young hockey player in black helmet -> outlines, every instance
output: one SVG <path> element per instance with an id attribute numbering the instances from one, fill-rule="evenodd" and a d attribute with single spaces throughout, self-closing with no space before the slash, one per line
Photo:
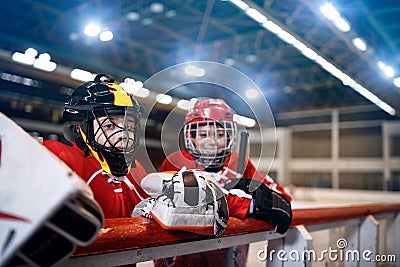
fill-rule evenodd
<path id="1" fill-rule="evenodd" d="M 139 105 L 135 99 L 121 87 L 115 83 L 111 77 L 104 74 L 98 74 L 93 81 L 87 82 L 78 87 L 71 96 L 67 98 L 63 115 L 64 129 L 64 137 L 72 143 L 72 147 L 57 141 L 49 140 L 43 143 L 46 147 L 61 159 L 83 179 L 91 187 L 95 199 L 100 205 L 106 218 L 129 217 L 135 205 L 148 196 L 136 182 L 146 175 L 144 168 L 135 160 L 135 152 L 138 142 L 138 134 L 140 110 Z"/>

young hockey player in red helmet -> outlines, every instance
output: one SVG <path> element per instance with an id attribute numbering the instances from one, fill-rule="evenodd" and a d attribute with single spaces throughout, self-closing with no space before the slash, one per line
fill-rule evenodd
<path id="1" fill-rule="evenodd" d="M 222 186 L 230 184 L 237 176 L 239 154 L 233 151 L 236 139 L 237 128 L 233 118 L 234 113 L 228 105 L 221 99 L 198 99 L 191 110 L 186 114 L 184 129 L 184 141 L 186 150 L 177 151 L 169 155 L 161 165 L 160 171 L 175 171 L 185 166 L 189 169 L 199 169 L 213 173 Z M 241 218 L 248 216 L 266 220 L 272 220 L 277 226 L 277 232 L 284 233 L 288 229 L 292 217 L 290 204 L 291 198 L 280 184 L 276 183 L 272 178 L 257 171 L 253 164 L 246 158 L 242 177 L 251 179 L 242 179 L 233 189 L 230 185 L 225 188 L 231 191 L 226 195 L 230 216 Z M 168 259 L 177 266 L 183 266 L 190 263 L 196 258 L 200 262 L 198 266 L 207 265 L 227 265 L 232 262 L 231 255 L 227 249 L 196 254 Z M 235 266 L 244 266 L 246 262 L 248 245 L 236 247 Z M 249 182 L 252 178 L 260 183 L 260 188 L 252 193 L 248 192 Z M 278 209 L 270 204 L 276 201 L 285 209 Z M 156 265 L 161 265 L 159 260 Z"/>
<path id="2" fill-rule="evenodd" d="M 83 84 L 76 89 L 72 95 L 67 98 L 63 115 L 64 129 L 64 137 L 72 143 L 72 147 L 57 141 L 49 140 L 42 144 L 61 159 L 83 179 L 91 187 L 95 199 L 101 207 L 106 218 L 125 217 L 130 217 L 135 205 L 148 196 L 136 182 L 146 175 L 144 168 L 135 160 L 135 152 L 138 142 L 138 132 L 140 117 L 139 103 L 121 87 L 113 82 L 112 78 L 104 74 L 98 74 L 94 80 Z"/>

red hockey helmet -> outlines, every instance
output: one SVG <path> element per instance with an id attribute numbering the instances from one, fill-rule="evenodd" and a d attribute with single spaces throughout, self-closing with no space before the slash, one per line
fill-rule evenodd
<path id="1" fill-rule="evenodd" d="M 184 134 L 185 146 L 189 153 L 195 158 L 196 162 L 206 168 L 219 168 L 223 166 L 227 158 L 232 152 L 234 147 L 236 134 L 236 124 L 233 120 L 234 113 L 224 100 L 220 99 L 198 99 L 195 103 L 193 108 L 186 114 L 186 123 L 184 127 Z"/>
<path id="2" fill-rule="evenodd" d="M 226 104 L 224 100 L 220 99 L 198 99 L 195 103 L 193 108 L 188 112 L 185 118 L 187 123 L 189 122 L 202 121 L 212 120 L 220 122 L 226 121 L 229 122 L 233 122 L 233 112 L 230 107 Z"/>

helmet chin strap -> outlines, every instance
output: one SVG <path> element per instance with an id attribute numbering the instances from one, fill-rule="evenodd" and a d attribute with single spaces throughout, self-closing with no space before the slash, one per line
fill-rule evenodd
<path id="1" fill-rule="evenodd" d="M 103 155 L 99 154 L 99 152 L 96 152 L 86 141 L 86 142 L 85 142 L 88 148 L 90 155 L 92 155 L 100 164 L 103 170 L 110 174 L 112 174 L 111 168 L 105 159 Z M 83 140 L 87 140 L 86 136 L 80 127 L 79 129 L 80 133 L 82 136 Z M 128 168 L 128 170 L 129 172 L 130 168 Z"/>
<path id="2" fill-rule="evenodd" d="M 215 170 L 219 170 L 222 169 L 222 168 L 225 163 L 227 158 L 226 157 L 230 154 L 222 152 L 224 153 L 219 153 L 214 155 L 206 156 L 205 156 L 200 153 L 196 155 L 193 155 L 197 163 L 205 168 L 206 169 L 215 172 Z"/>
<path id="3" fill-rule="evenodd" d="M 90 153 L 100 164 L 103 170 L 110 174 L 112 174 L 111 169 L 104 157 L 103 155 L 99 154 L 99 152 L 94 151 L 91 146 L 88 146 Z"/>

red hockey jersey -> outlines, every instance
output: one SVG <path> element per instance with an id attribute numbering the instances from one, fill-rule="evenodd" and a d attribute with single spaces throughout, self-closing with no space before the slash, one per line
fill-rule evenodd
<path id="1" fill-rule="evenodd" d="M 172 267 L 189 266 L 197 267 L 204 266 L 227 266 L 233 256 L 234 258 L 234 266 L 245 266 L 247 261 L 248 245 L 242 245 L 235 248 L 235 253 L 228 249 L 223 249 L 181 256 L 165 259 L 155 260 L 155 267 L 174 266 Z M 163 162 L 159 171 L 177 171 L 185 166 L 189 169 L 197 169 L 204 170 L 204 168 L 196 163 L 193 157 L 189 152 L 182 150 L 170 154 Z M 291 202 L 291 197 L 287 194 L 282 186 L 274 181 L 270 176 L 264 175 L 256 169 L 249 159 L 246 159 L 244 172 L 242 177 L 251 178 L 261 181 L 272 189 L 282 194 Z M 226 197 L 229 209 L 229 215 L 238 218 L 243 218 L 247 215 L 252 199 L 238 195 L 233 195 L 231 191 Z M 222 185 L 226 179 L 236 178 L 237 174 L 238 160 L 238 153 L 233 153 L 227 159 L 222 169 L 215 176 Z"/>
<path id="2" fill-rule="evenodd" d="M 99 162 L 94 157 L 90 156 L 85 157 L 83 152 L 74 142 L 71 147 L 60 142 L 52 140 L 49 140 L 42 143 L 46 147 L 68 165 L 73 170 L 91 187 L 95 199 L 101 207 L 106 218 L 130 217 L 135 206 L 142 200 L 149 196 L 144 192 L 136 181 L 140 181 L 146 174 L 144 168 L 136 160 L 136 167 L 131 169 L 130 173 L 122 177 L 116 177 L 103 171 Z"/>

